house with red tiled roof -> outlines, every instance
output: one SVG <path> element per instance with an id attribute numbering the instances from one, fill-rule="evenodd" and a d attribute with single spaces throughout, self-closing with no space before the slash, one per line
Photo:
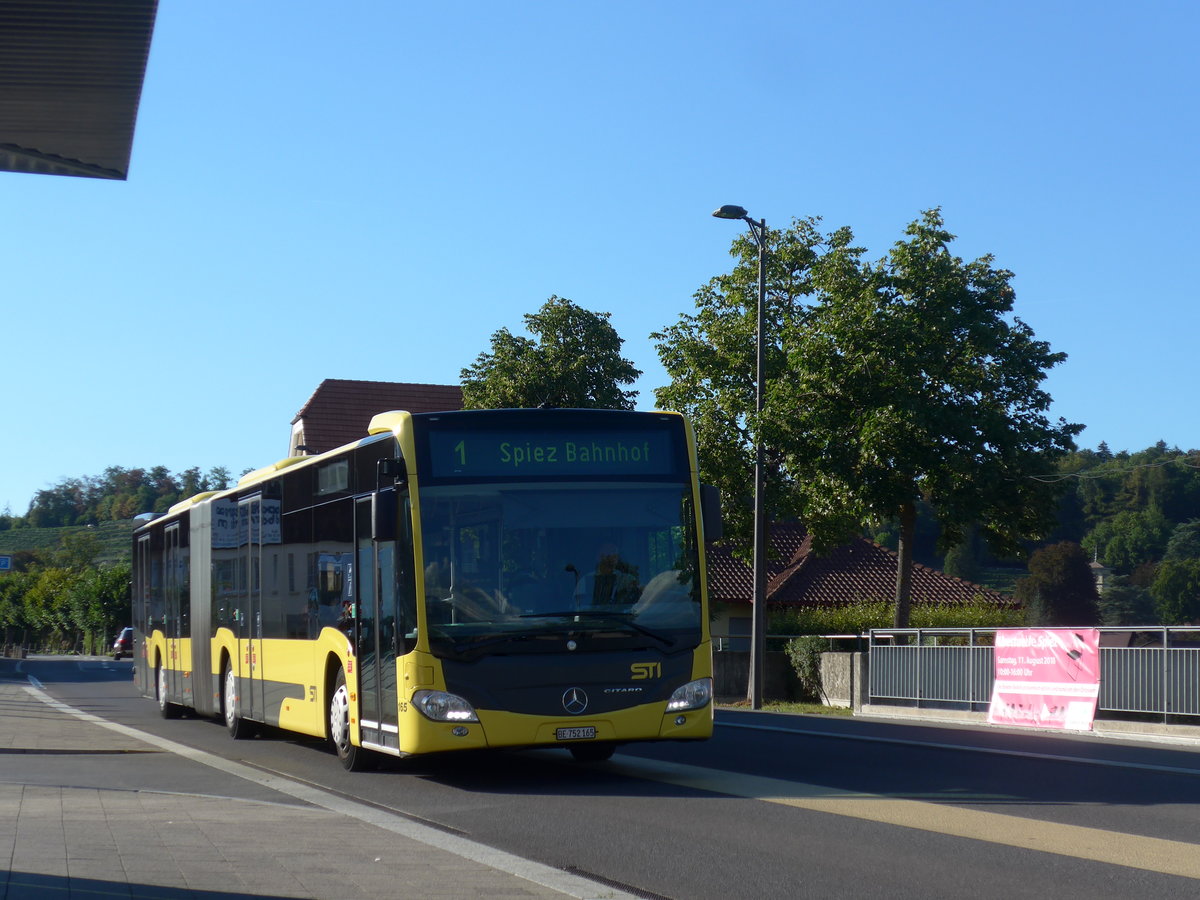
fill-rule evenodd
<path id="1" fill-rule="evenodd" d="M 372 417 L 379 413 L 394 410 L 405 410 L 415 413 L 457 410 L 462 408 L 462 395 L 460 386 L 331 379 L 326 379 L 317 388 L 292 421 L 289 456 L 321 453 L 365 437 Z"/>
<path id="2" fill-rule="evenodd" d="M 817 556 L 810 537 L 798 523 L 776 523 L 769 528 L 771 547 L 767 562 L 767 599 L 769 606 L 838 606 L 862 600 L 892 601 L 895 591 L 897 553 L 864 538 L 857 538 L 844 545 Z M 723 614 L 713 625 L 714 635 L 749 635 L 753 585 L 752 568 L 734 557 L 728 548 L 709 545 L 707 559 L 709 601 L 725 605 Z M 914 603 L 958 604 L 971 602 L 976 597 L 1005 607 L 1012 602 L 1001 593 L 914 562 L 910 595 Z"/>

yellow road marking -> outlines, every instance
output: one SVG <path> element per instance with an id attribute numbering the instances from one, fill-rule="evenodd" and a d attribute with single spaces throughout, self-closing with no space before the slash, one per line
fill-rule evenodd
<path id="1" fill-rule="evenodd" d="M 1042 852 L 1191 878 L 1200 880 L 1200 845 L 1184 842 L 1123 833 L 914 800 L 851 792 L 824 786 L 692 766 L 625 757 L 604 766 L 625 775 L 707 791 L 798 808 Z"/>

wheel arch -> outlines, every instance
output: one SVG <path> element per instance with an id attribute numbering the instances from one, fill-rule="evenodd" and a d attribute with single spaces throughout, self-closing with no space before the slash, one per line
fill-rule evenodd
<path id="1" fill-rule="evenodd" d="M 227 646 L 221 645 L 217 653 L 216 682 L 216 692 L 218 699 L 216 707 L 216 712 L 219 719 L 224 720 L 226 715 L 225 676 L 227 669 L 234 669 L 232 654 Z"/>
<path id="2" fill-rule="evenodd" d="M 324 737 L 327 741 L 332 738 L 328 713 L 330 701 L 333 694 L 338 671 L 345 671 L 345 666 L 338 654 L 331 651 L 326 654 L 321 685 L 322 694 L 320 698 L 320 708 L 323 712 L 321 718 L 323 725 Z"/>

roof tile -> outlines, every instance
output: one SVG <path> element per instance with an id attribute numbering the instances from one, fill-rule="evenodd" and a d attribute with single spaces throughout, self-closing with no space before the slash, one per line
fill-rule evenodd
<path id="1" fill-rule="evenodd" d="M 292 421 L 293 425 L 303 419 L 305 445 L 314 453 L 324 452 L 365 437 L 372 417 L 378 413 L 400 409 L 415 413 L 455 410 L 462 408 L 461 388 L 456 385 L 443 385 L 326 379 L 317 388 Z"/>
<path id="2" fill-rule="evenodd" d="M 894 597 L 897 561 L 895 552 L 863 538 L 857 538 L 822 555 L 813 553 L 811 538 L 800 525 L 793 523 L 775 523 L 768 529 L 773 552 L 767 555 L 767 599 L 770 604 L 840 606 L 859 600 L 890 600 Z M 1011 601 L 999 592 L 949 575 L 914 562 L 911 595 L 914 603 L 934 603 L 957 604 L 970 602 L 977 595 L 996 605 L 1010 605 Z M 709 545 L 707 563 L 710 598 L 714 601 L 749 603 L 753 587 L 752 568 L 734 558 L 728 547 Z"/>

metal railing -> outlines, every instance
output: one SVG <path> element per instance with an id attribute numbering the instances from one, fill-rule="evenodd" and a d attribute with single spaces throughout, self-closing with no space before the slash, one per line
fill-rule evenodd
<path id="1" fill-rule="evenodd" d="M 749 652 L 750 636 L 741 634 L 715 634 L 711 636 L 714 652 Z M 840 649 L 853 649 L 865 651 L 867 649 L 869 634 L 823 634 L 818 636 L 830 642 L 829 650 Z M 797 634 L 766 634 L 765 644 L 768 651 L 786 652 L 786 643 L 793 639 L 806 636 Z"/>
<path id="2" fill-rule="evenodd" d="M 869 644 L 869 695 L 871 703 L 894 703 L 982 709 L 990 702 L 994 673 L 994 628 L 872 629 Z M 1155 714 L 1167 721 L 1177 716 L 1200 716 L 1200 627 L 1100 628 L 1100 688 L 1097 712 Z"/>

